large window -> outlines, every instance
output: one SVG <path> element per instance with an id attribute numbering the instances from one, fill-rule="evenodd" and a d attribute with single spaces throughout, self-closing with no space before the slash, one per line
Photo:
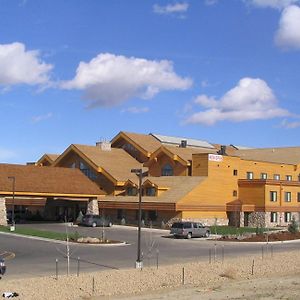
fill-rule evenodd
<path id="1" fill-rule="evenodd" d="M 273 178 L 275 179 L 273 180 L 280 180 L 280 175 L 278 174 L 274 174 Z"/>
<path id="2" fill-rule="evenodd" d="M 246 173 L 246 177 L 248 180 L 252 180 L 254 177 L 253 176 L 253 172 L 248 172 Z"/>
<path id="3" fill-rule="evenodd" d="M 285 192 L 285 202 L 291 202 L 291 192 Z"/>
<path id="4" fill-rule="evenodd" d="M 277 191 L 270 191 L 270 201 L 275 202 L 277 201 Z"/>
<path id="5" fill-rule="evenodd" d="M 278 219 L 278 217 L 277 212 L 271 212 L 270 218 L 270 222 L 272 223 L 276 223 Z"/>
<path id="6" fill-rule="evenodd" d="M 164 176 L 173 176 L 173 169 L 171 165 L 170 164 L 166 164 L 162 169 L 161 175 Z"/>
<path id="7" fill-rule="evenodd" d="M 79 167 L 82 172 L 89 178 L 92 180 L 96 180 L 97 179 L 97 175 L 85 164 L 86 163 L 80 162 Z"/>
<path id="8" fill-rule="evenodd" d="M 123 209 L 118 209 L 117 212 L 117 219 L 120 220 L 124 217 L 124 214 Z"/>
<path id="9" fill-rule="evenodd" d="M 151 221 L 156 221 L 158 216 L 158 215 L 157 211 L 153 210 L 151 210 L 148 212 L 148 216 Z"/>

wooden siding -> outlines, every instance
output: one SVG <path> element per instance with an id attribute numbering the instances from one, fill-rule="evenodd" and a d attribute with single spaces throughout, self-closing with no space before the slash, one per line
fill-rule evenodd
<path id="1" fill-rule="evenodd" d="M 149 176 L 161 176 L 162 170 L 162 169 L 166 164 L 170 164 L 173 168 L 174 177 L 175 176 L 186 176 L 188 175 L 188 171 L 186 166 L 184 166 L 177 161 L 174 161 L 176 160 L 170 158 L 169 156 L 162 152 L 157 158 L 157 160 L 153 160 L 151 164 L 149 166 Z"/>
<path id="2" fill-rule="evenodd" d="M 251 208 L 257 211 L 273 211 L 276 207 L 284 211 L 298 211 L 300 206 L 297 201 L 297 193 L 300 192 L 300 183 L 297 181 L 286 181 L 282 182 L 273 180 L 273 175 L 278 173 L 283 180 L 287 175 L 291 175 L 294 180 L 298 180 L 298 175 L 299 171 L 297 166 L 244 160 L 238 157 L 223 156 L 221 161 L 208 160 L 208 154 L 193 154 L 192 174 L 195 176 L 207 176 L 206 180 L 200 184 L 178 202 L 177 209 L 187 210 L 204 211 L 202 210 L 212 211 L 216 211 L 222 207 L 228 211 L 242 210 L 251 211 Z M 278 191 L 278 202 L 272 203 L 269 199 L 271 190 Z M 284 191 L 289 191 L 293 194 L 291 202 L 284 202 Z M 267 173 L 272 180 L 260 181 L 261 173 Z M 253 180 L 246 180 L 248 171 L 253 173 Z M 282 189 L 281 194 L 281 206 L 279 204 L 280 185 Z M 268 181 L 270 184 L 265 185 Z"/>
<path id="3" fill-rule="evenodd" d="M 132 210 L 138 209 L 138 202 L 130 202 L 114 201 L 110 202 L 106 201 L 99 201 L 99 207 L 106 209 L 127 209 Z M 166 210 L 175 211 L 175 204 L 171 203 L 159 203 L 147 202 L 143 202 L 142 205 L 142 209 L 146 210 Z"/>
<path id="4" fill-rule="evenodd" d="M 46 198 L 30 198 L 26 199 L 22 198 L 18 199 L 19 198 L 15 198 L 13 202 L 12 198 L 6 198 L 6 200 L 5 202 L 7 206 L 12 206 L 14 201 L 14 205 L 32 206 L 41 206 L 41 207 L 45 206 L 46 200 Z"/>

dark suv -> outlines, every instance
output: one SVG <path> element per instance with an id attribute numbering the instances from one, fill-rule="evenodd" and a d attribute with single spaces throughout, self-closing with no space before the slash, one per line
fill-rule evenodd
<path id="1" fill-rule="evenodd" d="M 208 237 L 210 236 L 210 232 L 209 228 L 205 226 L 201 223 L 195 222 L 174 222 L 172 226 L 170 232 L 175 238 L 180 237 L 184 237 L 188 239 L 192 238 L 193 237 Z"/>

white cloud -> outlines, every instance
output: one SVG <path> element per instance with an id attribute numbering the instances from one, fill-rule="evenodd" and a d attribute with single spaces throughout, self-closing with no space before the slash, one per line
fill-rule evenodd
<path id="1" fill-rule="evenodd" d="M 186 2 L 181 2 L 183 3 L 179 3 L 169 4 L 165 6 L 161 6 L 157 4 L 153 5 L 153 11 L 158 14 L 180 14 L 185 12 L 188 10 L 189 4 Z"/>
<path id="2" fill-rule="evenodd" d="M 120 56 L 108 53 L 100 54 L 87 63 L 81 61 L 78 67 L 74 79 L 61 83 L 61 88 L 68 89 L 76 89 L 84 91 L 84 97 L 90 101 L 90 107 L 99 106 L 114 106 L 120 104 L 133 97 L 140 97 L 145 99 L 154 97 L 157 93 L 167 90 L 187 90 L 192 84 L 192 79 L 179 77 L 174 71 L 172 62 L 166 60 L 158 61 L 153 61 L 140 58 Z"/>
<path id="3" fill-rule="evenodd" d="M 300 49 L 300 7 L 296 6 L 295 4 L 284 9 L 281 16 L 279 23 L 279 27 L 276 33 L 275 38 L 275 43 L 279 46 L 285 48 L 291 48 Z"/>
<path id="4" fill-rule="evenodd" d="M 11 44 L 0 44 L 0 85 L 5 86 L 9 86 L 19 84 L 37 85 L 49 83 L 49 73 L 53 65 L 47 64 L 40 60 L 39 55 L 39 51 L 35 50 L 29 51 L 25 49 L 25 45 L 21 43 L 16 42 Z"/>
<path id="5" fill-rule="evenodd" d="M 147 107 L 130 107 L 125 109 L 124 109 L 120 112 L 124 113 L 128 112 L 134 114 L 136 114 L 145 113 L 149 111 L 149 108 Z"/>
<path id="6" fill-rule="evenodd" d="M 260 79 L 246 78 L 242 78 L 235 87 L 230 90 L 223 96 L 219 99 L 205 95 L 200 95 L 195 99 L 195 103 L 198 104 L 207 109 L 206 110 L 195 113 L 185 121 L 188 123 L 199 123 L 207 125 L 212 125 L 220 121 L 228 121 L 239 122 L 253 120 L 260 120 L 269 119 L 277 117 L 289 116 L 290 114 L 287 110 L 280 108 L 277 103 L 277 100 L 271 89 L 266 82 Z"/>
<path id="7" fill-rule="evenodd" d="M 290 122 L 285 119 L 285 120 L 282 121 L 280 127 L 282 127 L 288 129 L 294 129 L 300 127 L 300 121 L 296 121 Z"/>
<path id="8" fill-rule="evenodd" d="M 53 115 L 50 111 L 49 113 L 42 115 L 32 117 L 32 122 L 34 123 L 38 123 L 45 120 L 49 119 L 53 117 Z"/>
<path id="9" fill-rule="evenodd" d="M 288 6 L 299 2 L 299 0 L 250 0 L 250 3 L 255 6 L 265 8 L 263 7 L 268 7 L 276 9 L 282 9 Z"/>

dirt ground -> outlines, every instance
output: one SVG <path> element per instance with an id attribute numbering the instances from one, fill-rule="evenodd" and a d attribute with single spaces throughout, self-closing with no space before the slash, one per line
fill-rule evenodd
<path id="1" fill-rule="evenodd" d="M 199 299 L 203 300 L 214 299 L 218 300 L 225 299 L 300 299 L 300 250 L 291 252 L 277 253 L 270 254 L 263 259 L 257 256 L 227 259 L 223 261 L 189 263 L 148 268 L 141 270 L 132 269 L 114 270 L 83 274 L 78 277 L 74 275 L 70 276 L 60 276 L 57 281 L 55 277 L 45 277 L 8 280 L 4 277 L 0 282 L 0 296 L 4 292 L 10 291 L 19 293 L 18 299 L 34 300 L 47 299 L 51 300 L 64 299 L 98 300 L 107 299 L 115 300 L 120 299 L 135 300 L 166 299 Z"/>
<path id="2" fill-rule="evenodd" d="M 210 287 L 194 286 L 187 286 L 160 291 L 152 292 L 145 294 L 109 297 L 92 297 L 93 300 L 121 300 L 169 300 L 173 299 L 188 300 L 226 300 L 230 299 L 239 300 L 248 300 L 261 299 L 266 300 L 281 299 L 298 300 L 300 297 L 300 276 L 296 274 L 292 276 L 285 276 L 264 278 L 260 278 L 249 280 L 234 280 L 234 279 L 222 284 Z"/>

